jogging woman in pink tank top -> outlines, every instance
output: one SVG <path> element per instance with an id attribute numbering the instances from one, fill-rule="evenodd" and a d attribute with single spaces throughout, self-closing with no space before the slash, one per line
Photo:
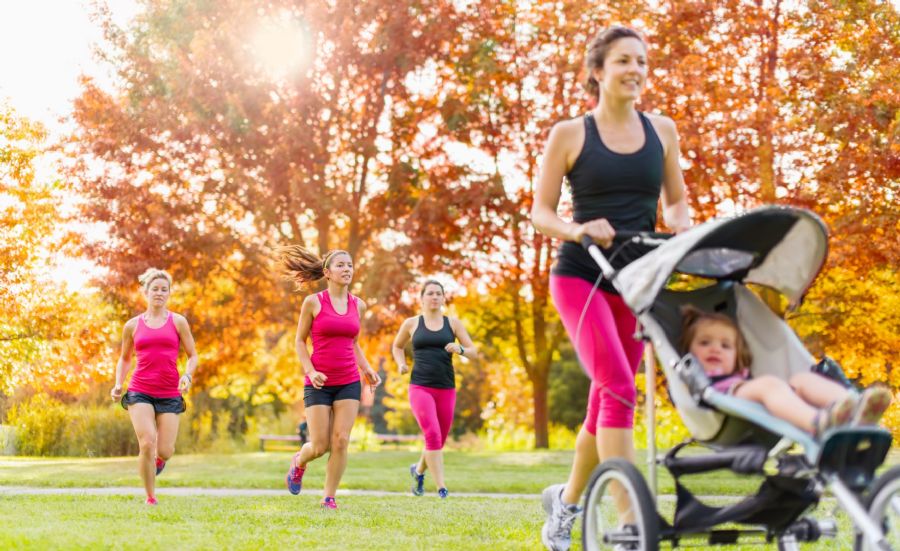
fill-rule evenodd
<path id="1" fill-rule="evenodd" d="M 337 509 L 335 494 L 346 466 L 350 433 L 358 412 L 361 394 L 360 367 L 371 387 L 377 386 L 381 381 L 366 359 L 358 343 L 361 319 L 365 311 L 365 303 L 348 292 L 354 271 L 351 255 L 338 249 L 327 253 L 323 259 L 299 245 L 279 249 L 281 261 L 289 276 L 300 285 L 325 278 L 328 286 L 324 291 L 307 296 L 302 303 L 295 344 L 299 361 L 305 373 L 304 403 L 310 439 L 293 458 L 285 481 L 291 494 L 299 494 L 302 488 L 302 479 L 309 462 L 331 451 L 327 463 L 322 508 Z M 312 338 L 312 354 L 307 347 L 307 341 Z"/>
<path id="2" fill-rule="evenodd" d="M 140 451 L 138 469 L 146 491 L 148 505 L 156 505 L 155 488 L 155 477 L 160 474 L 169 458 L 173 455 L 179 422 L 178 414 L 185 412 L 185 403 L 182 395 L 190 389 L 198 360 L 194 342 L 187 320 L 182 316 L 167 310 L 166 305 L 170 295 L 172 277 L 164 271 L 150 267 L 139 279 L 147 304 L 147 311 L 125 323 L 123 332 L 121 352 L 116 368 L 115 385 L 111 392 L 112 399 L 120 402 L 123 408 L 128 410 L 139 444 Z M 177 361 L 181 347 L 187 353 L 188 359 L 185 373 L 179 377 Z M 132 352 L 136 355 L 136 368 L 126 391 L 123 395 L 123 384 L 131 366 Z"/>

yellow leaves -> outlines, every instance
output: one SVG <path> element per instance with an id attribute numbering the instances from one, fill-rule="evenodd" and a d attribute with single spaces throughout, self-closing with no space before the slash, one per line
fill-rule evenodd
<path id="1" fill-rule="evenodd" d="M 887 383 L 894 390 L 900 387 L 900 371 L 897 359 L 897 351 L 900 347 L 900 275 L 895 268 L 881 267 L 859 273 L 847 268 L 833 268 L 822 274 L 810 292 L 805 303 L 789 321 L 813 353 L 817 355 L 826 354 L 836 359 L 843 367 L 848 376 L 864 386 L 877 382 Z M 886 418 L 888 426 L 900 434 L 900 417 L 895 413 Z"/>

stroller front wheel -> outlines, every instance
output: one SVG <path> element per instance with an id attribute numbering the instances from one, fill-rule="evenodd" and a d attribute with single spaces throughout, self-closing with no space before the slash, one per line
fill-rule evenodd
<path id="1" fill-rule="evenodd" d="M 659 523 L 652 496 L 643 477 L 634 465 L 624 459 L 610 459 L 596 468 L 588 485 L 584 510 L 582 536 L 583 548 L 588 551 L 604 549 L 646 551 L 656 551 L 659 546 Z"/>
<path id="2" fill-rule="evenodd" d="M 892 549 L 900 550 L 900 467 L 894 467 L 885 472 L 875 480 L 864 502 L 869 515 L 883 530 L 885 534 L 885 539 Z M 876 549 L 861 534 L 857 534 L 854 549 L 858 551 L 867 551 Z"/>

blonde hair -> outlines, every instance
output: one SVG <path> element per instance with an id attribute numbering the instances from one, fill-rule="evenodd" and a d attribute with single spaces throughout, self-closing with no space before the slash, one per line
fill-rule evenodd
<path id="1" fill-rule="evenodd" d="M 303 284 L 316 281 L 324 277 L 324 270 L 328 268 L 333 258 L 341 254 L 351 255 L 347 252 L 339 249 L 332 250 L 325 254 L 324 258 L 321 258 L 310 250 L 298 245 L 282 246 L 276 249 L 285 277 L 296 282 L 298 290 Z"/>
<path id="2" fill-rule="evenodd" d="M 138 277 L 138 280 L 144 290 L 146 291 L 154 280 L 162 278 L 166 280 L 171 287 L 172 283 L 172 278 L 166 271 L 152 267 L 149 268 Z"/>

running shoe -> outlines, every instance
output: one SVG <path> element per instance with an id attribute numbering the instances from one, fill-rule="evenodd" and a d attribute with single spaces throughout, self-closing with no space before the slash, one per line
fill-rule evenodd
<path id="1" fill-rule="evenodd" d="M 448 496 L 448 490 L 445 488 L 440 488 L 438 491 L 438 496 L 442 499 L 446 499 Z"/>
<path id="2" fill-rule="evenodd" d="M 302 479 L 305 472 L 305 467 L 301 468 L 293 466 L 293 463 L 287 474 L 286 479 L 287 488 L 292 495 L 297 495 L 301 492 L 302 486 Z"/>
<path id="3" fill-rule="evenodd" d="M 166 461 L 159 457 L 156 457 L 156 463 L 155 461 L 156 469 L 156 474 L 157 476 L 162 472 L 165 467 L 166 463 Z"/>
<path id="4" fill-rule="evenodd" d="M 412 488 L 412 494 L 415 496 L 423 496 L 425 492 L 424 487 L 424 473 L 420 474 L 417 471 L 417 464 L 415 463 L 409 467 L 410 474 L 414 481 L 414 484 Z"/>
<path id="5" fill-rule="evenodd" d="M 156 498 L 152 496 L 148 496 L 145 501 L 145 504 L 151 506 L 156 506 L 158 503 Z"/>
<path id="6" fill-rule="evenodd" d="M 545 488 L 542 493 L 542 504 L 547 516 L 546 520 L 542 528 L 542 541 L 546 548 L 552 551 L 567 551 L 571 545 L 571 532 L 574 524 L 581 512 L 581 508 L 576 504 L 564 504 L 561 495 L 565 487 L 565 484 L 557 484 Z"/>
<path id="7" fill-rule="evenodd" d="M 334 497 L 325 497 L 320 504 L 321 508 L 323 509 L 338 510 L 338 505 L 337 505 Z"/>

